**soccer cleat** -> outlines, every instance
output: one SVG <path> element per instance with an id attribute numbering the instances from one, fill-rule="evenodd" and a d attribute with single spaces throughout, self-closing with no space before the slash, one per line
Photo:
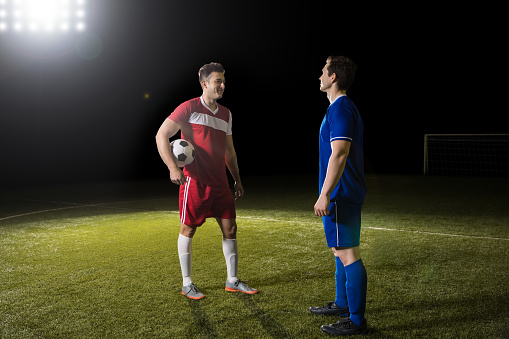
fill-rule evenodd
<path id="1" fill-rule="evenodd" d="M 248 294 L 255 294 L 259 291 L 255 289 L 250 287 L 244 282 L 239 279 L 237 281 L 233 283 L 229 283 L 227 279 L 226 283 L 225 288 L 226 291 L 235 292 L 242 292 Z"/>
<path id="2" fill-rule="evenodd" d="M 348 318 L 342 318 L 337 322 L 333 324 L 327 325 L 322 325 L 321 328 L 322 331 L 328 334 L 342 336 L 354 335 L 361 334 L 365 334 L 367 330 L 367 323 L 365 319 L 364 323 L 360 326 L 359 326 L 354 323 Z"/>
<path id="3" fill-rule="evenodd" d="M 183 286 L 181 294 L 191 299 L 196 300 L 205 298 L 205 295 L 201 293 L 197 287 L 194 283 L 191 283 L 186 286 Z"/>
<path id="4" fill-rule="evenodd" d="M 341 308 L 333 301 L 331 302 L 330 302 L 326 305 L 322 307 L 311 307 L 310 306 L 309 311 L 314 314 L 329 315 L 348 316 L 350 315 L 348 306 L 345 308 Z"/>

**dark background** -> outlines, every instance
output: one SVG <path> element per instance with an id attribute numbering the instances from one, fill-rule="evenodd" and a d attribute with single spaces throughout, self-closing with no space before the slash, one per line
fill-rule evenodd
<path id="1" fill-rule="evenodd" d="M 428 4 L 394 5 L 379 3 L 353 7 L 338 1 L 314 1 L 310 4 L 281 1 L 178 1 L 88 0 L 88 33 L 69 37 L 4 32 L 0 38 L 0 187 L 76 182 L 162 178 L 169 175 L 157 152 L 154 137 L 161 123 L 181 102 L 201 95 L 197 72 L 201 66 L 212 61 L 221 62 L 226 70 L 226 92 L 220 103 L 232 110 L 234 139 L 242 175 L 267 175 L 291 173 L 315 174 L 317 170 L 318 129 L 328 104 L 327 96 L 319 91 L 319 77 L 328 55 L 346 55 L 358 65 L 356 80 L 348 92 L 358 107 L 365 123 L 366 172 L 416 174 L 422 173 L 424 133 L 507 133 L 506 106 L 502 105 L 506 90 L 506 35 L 500 15 L 504 9 L 494 7 L 432 6 Z"/>

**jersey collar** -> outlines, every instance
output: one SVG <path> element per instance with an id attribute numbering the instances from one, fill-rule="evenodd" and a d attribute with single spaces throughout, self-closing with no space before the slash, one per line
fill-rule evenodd
<path id="1" fill-rule="evenodd" d="M 346 96 L 346 94 L 341 94 L 328 106 L 330 106 L 335 103 L 338 99 L 344 96 Z"/>
<path id="2" fill-rule="evenodd" d="M 202 105 L 212 113 L 215 115 L 218 112 L 219 106 L 216 102 L 216 107 L 215 111 L 212 111 L 205 103 L 201 95 L 200 98 Z"/>

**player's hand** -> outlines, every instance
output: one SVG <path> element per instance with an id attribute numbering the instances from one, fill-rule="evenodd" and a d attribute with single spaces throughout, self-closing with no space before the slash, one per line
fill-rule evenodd
<path id="1" fill-rule="evenodd" d="M 177 167 L 176 169 L 170 170 L 170 178 L 172 182 L 173 183 L 177 185 L 182 185 L 186 183 L 186 181 L 187 181 L 185 176 L 181 169 Z"/>
<path id="2" fill-rule="evenodd" d="M 244 190 L 241 182 L 236 182 L 234 183 L 235 195 L 235 200 L 242 198 L 244 194 Z"/>
<path id="3" fill-rule="evenodd" d="M 329 209 L 330 201 L 329 197 L 328 197 L 324 195 L 320 195 L 314 207 L 315 215 L 320 217 L 327 216 L 329 213 Z"/>

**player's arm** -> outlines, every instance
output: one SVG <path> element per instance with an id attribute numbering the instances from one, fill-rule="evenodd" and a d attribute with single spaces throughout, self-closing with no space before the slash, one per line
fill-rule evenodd
<path id="1" fill-rule="evenodd" d="M 335 140 L 331 142 L 332 150 L 332 154 L 329 160 L 326 176 L 321 193 L 314 207 L 315 213 L 318 216 L 325 216 L 329 214 L 330 196 L 337 185 L 343 173 L 345 167 L 351 144 L 351 142 L 344 140 Z"/>
<path id="2" fill-rule="evenodd" d="M 169 169 L 171 181 L 175 184 L 180 185 L 184 184 L 186 180 L 185 176 L 182 171 L 177 165 L 171 151 L 171 148 L 169 139 L 175 135 L 179 131 L 180 127 L 177 123 L 170 119 L 166 119 L 161 126 L 158 131 L 156 135 L 156 140 L 158 151 L 163 161 Z"/>
<path id="3" fill-rule="evenodd" d="M 232 135 L 226 135 L 226 139 L 225 162 L 235 182 L 234 186 L 235 190 L 235 199 L 239 199 L 244 195 L 244 191 L 241 180 L 237 161 L 237 157 L 236 152 L 234 147 Z"/>

